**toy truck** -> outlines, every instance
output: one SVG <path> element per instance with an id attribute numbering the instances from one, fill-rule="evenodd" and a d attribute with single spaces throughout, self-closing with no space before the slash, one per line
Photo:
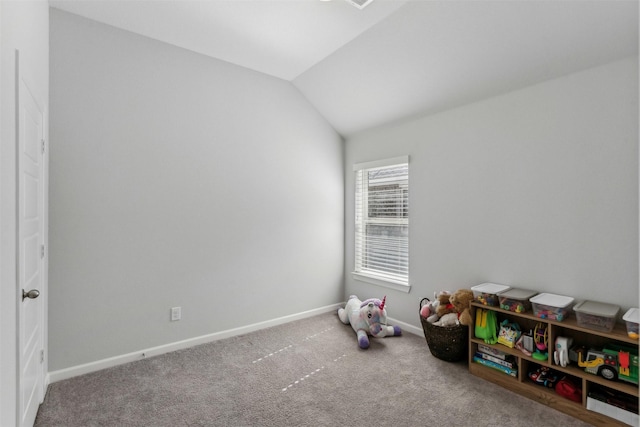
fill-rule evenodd
<path id="1" fill-rule="evenodd" d="M 638 354 L 637 350 L 622 346 L 612 345 L 607 345 L 601 350 L 592 349 L 588 350 L 586 357 L 583 357 L 584 349 L 576 349 L 578 367 L 585 367 L 585 372 L 601 376 L 606 379 L 610 380 L 614 380 L 618 379 L 638 385 Z"/>

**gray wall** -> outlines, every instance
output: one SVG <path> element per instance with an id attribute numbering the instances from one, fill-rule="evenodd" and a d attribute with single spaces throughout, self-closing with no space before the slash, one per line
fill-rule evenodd
<path id="1" fill-rule="evenodd" d="M 51 371 L 297 313 L 341 302 L 344 294 L 343 283 L 343 144 L 340 137 L 290 83 L 52 9 L 51 14 L 51 88 L 50 317 L 50 367 Z M 182 321 L 169 322 L 172 306 L 182 306 Z"/>
<path id="2" fill-rule="evenodd" d="M 420 327 L 417 312 L 420 298 L 433 295 L 435 290 L 467 288 L 486 281 L 617 304 L 625 308 L 638 305 L 638 58 L 634 57 L 445 112 L 358 134 L 346 141 L 345 177 L 346 225 L 345 265 L 346 291 L 364 298 L 388 294 L 389 316 Z M 353 163 L 405 155 L 410 155 L 410 281 L 413 287 L 408 294 L 355 281 L 350 274 L 353 268 Z"/>

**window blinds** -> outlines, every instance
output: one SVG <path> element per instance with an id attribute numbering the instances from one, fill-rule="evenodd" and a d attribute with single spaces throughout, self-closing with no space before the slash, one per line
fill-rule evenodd
<path id="1" fill-rule="evenodd" d="M 408 239 L 409 215 L 408 158 L 389 159 L 391 160 L 353 166 L 356 172 L 355 211 L 355 272 L 395 283 L 408 285 L 409 250 Z"/>

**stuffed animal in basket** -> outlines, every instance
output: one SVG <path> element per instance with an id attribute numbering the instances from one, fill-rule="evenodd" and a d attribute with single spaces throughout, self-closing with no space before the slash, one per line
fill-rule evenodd
<path id="1" fill-rule="evenodd" d="M 457 313 L 448 313 L 441 317 L 436 322 L 432 323 L 437 326 L 454 326 L 459 324 L 458 315 Z"/>
<path id="2" fill-rule="evenodd" d="M 439 303 L 437 299 L 435 301 L 431 301 L 426 298 L 425 299 L 427 302 L 423 305 L 420 310 L 420 315 L 430 323 L 434 323 L 438 320 L 437 309 Z"/>
<path id="3" fill-rule="evenodd" d="M 474 299 L 474 293 L 469 289 L 460 289 L 453 293 L 450 297 L 450 302 L 454 307 L 458 315 L 458 319 L 460 324 L 467 326 L 472 324 L 473 320 L 470 313 L 470 307 L 471 303 Z"/>
<path id="4" fill-rule="evenodd" d="M 399 326 L 388 326 L 385 307 L 386 295 L 383 300 L 375 299 L 368 299 L 364 301 L 360 301 L 357 296 L 351 294 L 344 308 L 338 309 L 338 315 L 341 321 L 345 324 L 350 324 L 356 333 L 359 347 L 366 350 L 369 346 L 369 335 L 379 338 L 390 336 L 397 336 L 401 335 L 401 330 Z"/>
<path id="5" fill-rule="evenodd" d="M 435 294 L 437 304 L 436 313 L 437 317 L 431 323 L 438 326 L 453 326 L 459 324 L 458 317 L 458 313 L 455 306 L 451 302 L 451 298 L 452 294 L 448 291 L 441 291 Z"/>
<path id="6" fill-rule="evenodd" d="M 436 313 L 439 319 L 449 313 L 456 313 L 455 307 L 451 304 L 450 300 L 451 294 L 449 291 L 441 291 L 435 294 L 435 296 L 437 303 Z"/>

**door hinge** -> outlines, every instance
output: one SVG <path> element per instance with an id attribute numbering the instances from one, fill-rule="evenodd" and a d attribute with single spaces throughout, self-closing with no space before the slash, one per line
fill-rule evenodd
<path id="1" fill-rule="evenodd" d="M 41 245 L 41 258 L 44 258 L 45 256 L 45 245 L 43 245 L 45 244 Z"/>
<path id="2" fill-rule="evenodd" d="M 42 153 L 46 152 L 45 151 L 45 141 L 43 138 L 41 141 L 41 145 Z"/>
<path id="3" fill-rule="evenodd" d="M 40 363 L 44 363 L 45 353 L 44 355 L 44 351 L 45 350 L 41 349 L 40 354 Z"/>

